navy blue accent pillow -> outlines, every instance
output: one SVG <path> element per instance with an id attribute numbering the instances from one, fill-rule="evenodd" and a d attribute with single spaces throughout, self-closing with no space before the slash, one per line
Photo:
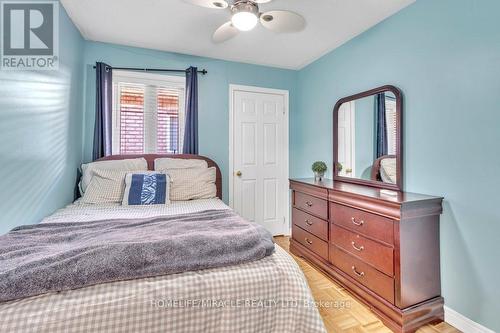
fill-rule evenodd
<path id="1" fill-rule="evenodd" d="M 127 174 L 126 181 L 126 186 L 123 205 L 148 205 L 167 204 L 169 203 L 168 196 L 168 186 L 169 176 L 163 173 L 143 173 L 138 174 Z"/>

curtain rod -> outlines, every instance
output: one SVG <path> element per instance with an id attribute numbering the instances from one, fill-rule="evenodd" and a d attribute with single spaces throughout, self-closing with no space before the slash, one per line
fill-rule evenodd
<path id="1" fill-rule="evenodd" d="M 119 70 L 139 71 L 150 72 L 172 72 L 183 73 L 187 72 L 187 70 L 169 69 L 146 68 L 142 68 L 122 67 L 116 67 L 108 66 L 108 68 Z M 196 71 L 203 75 L 205 75 L 209 72 L 205 69 L 201 70 Z M 93 66 L 94 70 L 97 66 Z"/>

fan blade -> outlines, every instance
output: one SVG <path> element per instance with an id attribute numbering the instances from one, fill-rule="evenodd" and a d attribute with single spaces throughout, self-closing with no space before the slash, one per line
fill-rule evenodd
<path id="1" fill-rule="evenodd" d="M 253 0 L 253 2 L 261 4 L 266 3 L 268 3 L 272 1 L 273 0 Z"/>
<path id="2" fill-rule="evenodd" d="M 212 40 L 216 43 L 221 43 L 226 41 L 238 35 L 239 31 L 239 30 L 232 25 L 231 21 L 229 21 L 218 28 L 213 35 Z"/>
<path id="3" fill-rule="evenodd" d="M 228 7 L 228 3 L 227 0 L 185 0 L 183 1 L 194 5 L 208 8 L 219 9 L 224 9 Z"/>
<path id="4" fill-rule="evenodd" d="M 266 28 L 273 31 L 281 33 L 286 32 L 296 32 L 300 31 L 304 29 L 306 24 L 305 19 L 300 15 L 290 11 L 277 10 L 273 11 L 269 11 L 261 14 L 260 19 L 261 24 Z"/>

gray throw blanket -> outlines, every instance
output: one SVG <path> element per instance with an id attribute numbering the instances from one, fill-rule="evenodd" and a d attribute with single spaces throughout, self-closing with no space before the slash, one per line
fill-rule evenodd
<path id="1" fill-rule="evenodd" d="M 246 221 L 230 210 L 209 210 L 196 213 L 140 219 L 110 220 L 83 222 L 46 223 L 21 226 L 0 237 L 0 302 L 42 294 L 49 292 L 73 289 L 108 282 L 155 276 L 238 264 L 257 260 L 274 253 L 274 244 L 271 234 L 260 225 Z"/>

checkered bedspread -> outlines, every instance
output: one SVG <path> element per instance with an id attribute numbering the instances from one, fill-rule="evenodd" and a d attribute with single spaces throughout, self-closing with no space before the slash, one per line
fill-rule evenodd
<path id="1" fill-rule="evenodd" d="M 0 332 L 195 332 L 326 332 L 303 274 L 293 259 L 282 249 L 276 246 L 276 253 L 261 260 L 241 265 L 149 278 L 107 283 L 75 290 L 48 294 L 0 304 Z M 88 220 L 109 215 L 115 209 L 117 218 L 125 213 L 121 207 L 88 208 L 80 205 L 71 205 L 46 220 L 52 222 L 71 214 L 77 220 Z M 199 205 L 198 209 L 228 207 L 214 200 L 212 204 L 206 202 L 183 205 L 182 211 L 192 211 L 194 206 Z M 151 211 L 127 211 L 129 216 L 151 215 Z"/>

